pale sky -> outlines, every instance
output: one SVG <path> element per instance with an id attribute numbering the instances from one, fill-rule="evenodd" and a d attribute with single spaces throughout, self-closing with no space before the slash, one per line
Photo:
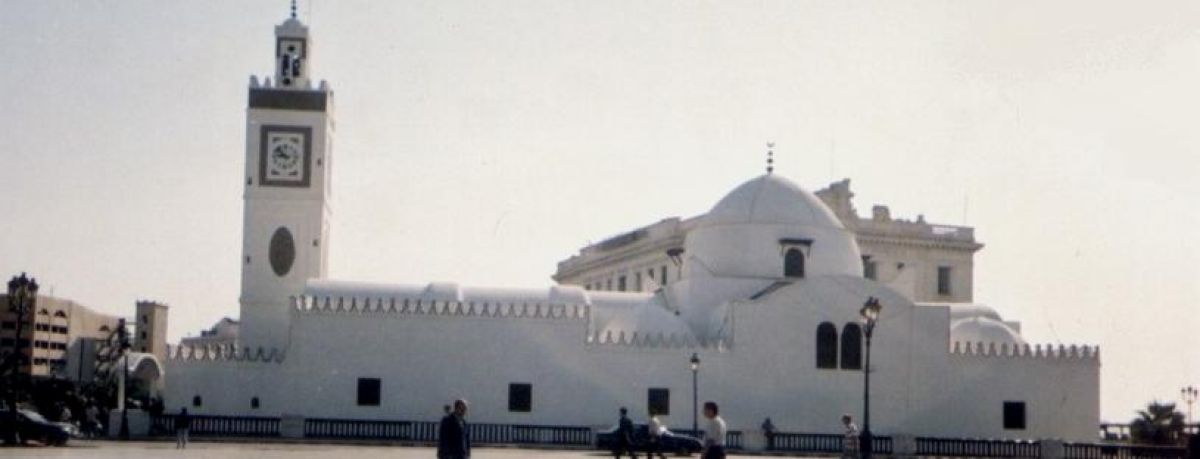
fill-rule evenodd
<path id="1" fill-rule="evenodd" d="M 407 1 L 301 1 L 301 16 L 314 34 L 312 73 L 336 89 L 331 277 L 390 282 L 458 281 L 468 285 L 548 286 L 556 263 L 589 242 L 667 217 L 702 214 L 732 187 L 763 172 L 764 142 L 776 141 L 777 172 L 812 190 L 849 177 L 861 215 L 877 203 L 890 205 L 895 216 L 974 226 L 985 247 L 975 258 L 975 299 L 1020 322 L 1029 342 L 1101 345 L 1103 419 L 1123 422 L 1150 399 L 1176 400 L 1181 386 L 1200 384 L 1199 192 L 1200 3 L 1185 1 L 1136 2 L 904 1 L 881 2 Z M 0 201 L 0 275 L 29 271 L 52 293 L 108 313 L 131 314 L 135 299 L 154 299 L 169 303 L 171 342 L 238 313 L 246 90 L 249 76 L 272 72 L 273 27 L 286 17 L 287 1 L 5 1 L 0 11 L 0 180 L 6 191 Z"/>

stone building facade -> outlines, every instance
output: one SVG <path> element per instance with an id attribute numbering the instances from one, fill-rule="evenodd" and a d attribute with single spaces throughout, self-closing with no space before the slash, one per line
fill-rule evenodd
<path id="1" fill-rule="evenodd" d="M 915 220 L 893 219 L 887 206 L 875 205 L 869 218 L 860 217 L 853 205 L 849 179 L 844 179 L 814 193 L 855 236 L 863 258 L 863 276 L 886 284 L 914 301 L 933 303 L 973 302 L 973 255 L 984 246 L 975 240 L 973 227 L 928 223 L 921 215 Z M 687 234 L 701 222 L 705 215 L 685 219 L 671 217 L 582 248 L 578 254 L 560 262 L 552 278 L 560 284 L 583 286 L 587 290 L 648 292 L 682 278 L 682 247 Z"/>

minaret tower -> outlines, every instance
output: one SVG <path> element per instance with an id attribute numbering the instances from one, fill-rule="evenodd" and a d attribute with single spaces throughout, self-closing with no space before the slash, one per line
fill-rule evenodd
<path id="1" fill-rule="evenodd" d="M 325 277 L 328 246 L 331 149 L 333 132 L 333 92 L 324 81 L 314 88 L 310 78 L 312 50 L 308 28 L 297 19 L 293 2 L 291 17 L 275 28 L 274 54 L 275 72 L 261 83 L 251 76 L 247 110 L 242 268 L 240 301 L 242 325 L 241 340 L 244 346 L 287 348 L 290 317 L 290 297 L 302 293 L 307 279 Z"/>

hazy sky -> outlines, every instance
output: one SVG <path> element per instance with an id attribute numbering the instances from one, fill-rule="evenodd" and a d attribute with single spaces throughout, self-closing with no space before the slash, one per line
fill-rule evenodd
<path id="1" fill-rule="evenodd" d="M 301 2 L 301 15 L 315 34 L 312 74 L 330 81 L 336 93 L 331 274 L 335 278 L 403 282 L 453 280 L 476 285 L 547 286 L 556 263 L 585 244 L 660 218 L 701 214 L 736 185 L 763 172 L 764 142 L 776 141 L 777 172 L 812 190 L 849 176 L 860 214 L 883 202 L 898 216 L 974 226 L 987 247 L 976 256 L 976 299 L 1023 323 L 1030 343 L 1101 344 L 1103 418 L 1123 422 L 1150 399 L 1175 400 L 1183 384 L 1200 384 L 1200 265 L 1197 148 L 1200 144 L 1200 3 L 1185 1 L 1129 2 L 844 2 L 446 1 L 337 1 Z M 169 303 L 171 341 L 237 314 L 246 92 L 249 76 L 272 72 L 273 27 L 286 17 L 287 1 L 5 1 L 0 9 L 0 184 L 0 274 L 30 271 L 53 293 L 110 313 L 131 314 L 135 299 L 155 299 Z"/>

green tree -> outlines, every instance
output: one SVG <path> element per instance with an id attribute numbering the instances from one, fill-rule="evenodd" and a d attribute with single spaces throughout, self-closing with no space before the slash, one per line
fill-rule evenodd
<path id="1" fill-rule="evenodd" d="M 1185 422 L 1183 414 L 1175 410 L 1175 404 L 1155 401 L 1150 403 L 1145 410 L 1139 411 L 1137 417 L 1129 424 L 1133 443 L 1157 445 L 1170 445 L 1177 444 L 1182 441 Z"/>

